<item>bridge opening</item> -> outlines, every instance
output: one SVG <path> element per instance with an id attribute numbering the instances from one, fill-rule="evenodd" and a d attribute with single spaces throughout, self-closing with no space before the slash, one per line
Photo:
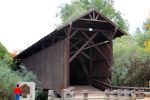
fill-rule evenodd
<path id="1" fill-rule="evenodd" d="M 88 85 L 89 83 L 85 72 L 83 66 L 81 62 L 78 58 L 76 58 L 71 62 L 70 67 L 70 85 Z"/>

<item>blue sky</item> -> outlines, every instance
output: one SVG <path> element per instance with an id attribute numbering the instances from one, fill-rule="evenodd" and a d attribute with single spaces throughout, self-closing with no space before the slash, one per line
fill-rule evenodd
<path id="1" fill-rule="evenodd" d="M 61 21 L 57 18 L 56 17 L 56 13 L 59 11 L 58 8 L 60 5 L 66 2 L 69 2 L 69 0 L 0 0 L 0 42 L 5 45 L 7 49 L 11 52 L 15 50 L 22 50 L 28 47 L 37 41 L 41 38 L 50 33 L 56 26 Z M 140 27 L 141 28 L 143 23 L 148 16 L 150 12 L 150 0 L 115 0 L 114 7 L 122 13 L 124 18 L 129 22 L 130 29 L 130 33 L 132 33 L 135 31 L 136 27 Z"/>

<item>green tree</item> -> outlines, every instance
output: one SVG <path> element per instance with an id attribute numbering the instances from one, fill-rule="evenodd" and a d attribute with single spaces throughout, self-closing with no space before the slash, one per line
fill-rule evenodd
<path id="1" fill-rule="evenodd" d="M 146 31 L 150 30 L 150 16 L 144 21 L 143 26 L 143 30 Z"/>
<path id="2" fill-rule="evenodd" d="M 0 59 L 3 59 L 4 55 L 7 54 L 8 54 L 8 52 L 6 48 L 0 43 Z"/>
<path id="3" fill-rule="evenodd" d="M 0 60 L 4 60 L 2 61 L 8 64 L 11 65 L 13 61 L 13 59 L 10 54 L 4 46 L 0 43 Z"/>
<path id="4" fill-rule="evenodd" d="M 1 100 L 1 96 L 2 98 L 4 95 L 5 99 L 9 100 L 12 98 L 10 98 L 13 91 L 13 87 L 17 84 L 16 83 L 23 81 L 26 81 L 31 82 L 29 81 L 35 82 L 39 85 L 40 83 L 37 78 L 37 77 L 33 72 L 29 71 L 24 67 L 26 66 L 20 65 L 19 68 L 20 69 L 14 70 L 16 68 L 13 68 L 17 66 L 15 65 L 17 64 L 13 63 L 13 59 L 11 55 L 10 57 L 10 54 L 5 47 L 6 46 L 3 46 L 0 42 L 0 100 Z"/>
<path id="5" fill-rule="evenodd" d="M 121 12 L 114 9 L 113 4 L 114 4 L 113 0 L 72 0 L 70 4 L 67 4 L 67 3 L 60 7 L 60 10 L 59 15 L 62 20 L 62 22 L 65 22 L 69 20 L 73 19 L 73 18 L 78 16 L 84 12 L 85 12 L 90 9 L 94 9 L 100 12 L 115 23 L 120 27 L 126 31 L 128 31 L 128 26 L 127 21 L 122 18 L 121 13 Z"/>
<path id="6" fill-rule="evenodd" d="M 113 56 L 114 60 L 113 69 L 113 78 L 112 76 L 113 85 L 119 85 L 136 86 L 144 86 L 144 83 L 149 81 L 150 80 L 149 76 L 150 70 L 149 61 L 150 63 L 150 53 L 145 51 L 145 47 L 140 45 L 138 40 L 141 36 L 142 33 L 134 35 L 129 35 L 121 37 L 122 38 L 118 38 L 112 43 L 114 43 L 113 48 Z"/>
<path id="7" fill-rule="evenodd" d="M 17 86 L 16 85 L 16 83 L 24 81 L 31 82 L 29 81 L 36 82 L 37 84 L 41 84 L 40 83 L 37 78 L 37 76 L 30 71 L 27 71 L 25 67 L 22 65 L 21 65 L 19 70 L 18 71 L 14 71 L 10 68 L 8 64 L 3 61 L 0 61 L 0 90 L 4 90 L 2 91 L 0 91 L 0 95 L 1 93 L 0 97 L 4 96 L 5 94 L 5 97 L 10 97 L 13 93 L 13 87 Z"/>

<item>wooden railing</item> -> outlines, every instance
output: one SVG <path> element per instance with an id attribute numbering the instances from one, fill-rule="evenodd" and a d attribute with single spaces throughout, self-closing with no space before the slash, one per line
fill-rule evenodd
<path id="1" fill-rule="evenodd" d="M 133 87 L 121 86 L 112 86 L 112 89 L 122 89 L 133 90 L 137 90 L 150 91 L 150 88 L 146 87 Z"/>
<path id="2" fill-rule="evenodd" d="M 98 80 L 93 80 L 93 84 L 92 85 L 98 88 L 103 90 L 106 89 L 122 89 L 133 90 L 137 90 L 150 91 L 150 88 L 148 87 L 135 87 L 121 86 L 114 86 L 101 82 Z"/>

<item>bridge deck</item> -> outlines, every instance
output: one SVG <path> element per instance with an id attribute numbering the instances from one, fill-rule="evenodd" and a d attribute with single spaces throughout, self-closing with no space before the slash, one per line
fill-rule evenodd
<path id="1" fill-rule="evenodd" d="M 96 87 L 90 86 L 70 86 L 75 88 L 74 89 L 73 91 L 75 92 L 75 98 L 83 98 L 84 96 L 84 91 L 87 90 L 88 96 L 88 98 L 104 98 L 105 97 L 104 92 L 100 90 L 95 88 Z"/>

